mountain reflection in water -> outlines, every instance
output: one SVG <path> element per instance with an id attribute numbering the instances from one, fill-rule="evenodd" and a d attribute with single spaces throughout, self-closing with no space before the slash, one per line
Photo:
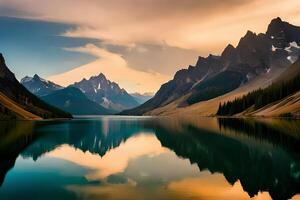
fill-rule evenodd
<path id="1" fill-rule="evenodd" d="M 160 118 L 128 117 L 101 117 L 90 119 L 78 119 L 67 121 L 19 122 L 0 122 L 0 199 L 26 198 L 73 199 L 210 199 L 248 199 L 252 197 L 259 199 L 290 199 L 300 192 L 300 121 L 292 120 L 259 120 L 212 118 Z M 24 180 L 24 177 L 31 177 L 30 181 Z"/>

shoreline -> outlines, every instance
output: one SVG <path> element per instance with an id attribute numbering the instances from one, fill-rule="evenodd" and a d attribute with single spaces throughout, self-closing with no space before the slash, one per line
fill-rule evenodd
<path id="1" fill-rule="evenodd" d="M 210 116 L 203 116 L 190 114 L 188 115 L 166 115 L 162 116 L 158 115 L 91 115 L 93 116 L 89 115 L 76 116 L 72 118 L 61 118 L 41 119 L 0 119 L 0 122 L 4 122 L 9 121 L 13 122 L 20 121 L 29 121 L 34 122 L 39 121 L 37 122 L 58 121 L 68 121 L 76 119 L 89 119 L 103 117 L 113 117 L 111 118 L 118 117 L 122 117 L 127 118 L 125 117 L 135 118 L 139 118 L 143 117 L 148 118 L 148 117 L 153 118 L 178 118 L 176 117 L 182 118 L 187 117 L 206 118 L 210 118 L 239 119 L 271 119 L 292 120 L 300 120 L 300 116 L 295 117 L 291 117 L 271 116 L 216 116 L 218 115 Z"/>

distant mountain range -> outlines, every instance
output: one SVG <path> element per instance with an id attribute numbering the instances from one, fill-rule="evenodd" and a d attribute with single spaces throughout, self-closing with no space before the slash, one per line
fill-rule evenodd
<path id="1" fill-rule="evenodd" d="M 118 84 L 106 79 L 105 75 L 101 73 L 97 76 L 93 76 L 88 80 L 84 79 L 81 81 L 73 84 L 66 88 L 44 79 L 35 74 L 32 78 L 27 76 L 21 79 L 21 83 L 31 92 L 50 104 L 75 115 L 104 115 L 116 113 L 126 109 L 135 107 L 141 104 L 137 101 L 144 102 L 143 98 L 149 97 L 140 95 L 139 98 L 134 97 L 127 93 L 125 89 L 121 89 Z"/>
<path id="2" fill-rule="evenodd" d="M 144 103 L 153 97 L 155 95 L 152 93 L 142 93 L 144 94 L 138 93 L 132 93 L 130 94 L 139 104 L 143 104 Z"/>
<path id="3" fill-rule="evenodd" d="M 30 92 L 22 85 L 18 81 L 15 77 L 13 73 L 10 71 L 6 65 L 4 58 L 2 54 L 0 54 L 0 119 L 32 119 L 55 118 L 69 118 L 73 117 L 70 114 L 63 111 L 48 104 L 41 100 Z"/>
<path id="4" fill-rule="evenodd" d="M 277 77 L 297 60 L 300 54 L 300 27 L 295 26 L 283 21 L 279 17 L 272 20 L 268 27 L 267 32 L 258 34 L 248 31 L 245 36 L 241 38 L 237 46 L 235 47 L 229 44 L 224 50 L 220 56 L 210 55 L 205 58 L 200 56 L 195 66 L 190 66 L 186 69 L 179 70 L 175 75 L 173 79 L 162 85 L 154 97 L 136 108 L 124 111 L 120 114 L 133 115 L 165 115 L 174 114 L 182 112 L 204 115 L 211 115 L 217 113 L 218 104 L 228 98 L 229 93 L 231 97 L 236 97 L 254 89 L 267 86 Z M 238 90 L 242 87 L 244 91 Z"/>

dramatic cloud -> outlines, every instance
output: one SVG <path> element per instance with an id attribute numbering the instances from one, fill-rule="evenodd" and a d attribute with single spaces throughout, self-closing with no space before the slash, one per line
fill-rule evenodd
<path id="1" fill-rule="evenodd" d="M 86 53 L 91 54 L 99 58 L 95 61 L 87 64 L 76 68 L 67 72 L 52 76 L 47 78 L 50 80 L 61 85 L 66 86 L 75 82 L 75 81 L 79 81 L 83 78 L 87 79 L 92 76 L 97 75 L 101 72 L 105 74 L 107 78 L 113 81 L 117 81 L 120 86 L 127 89 L 130 92 L 154 92 L 158 90 L 161 84 L 161 83 L 165 82 L 171 78 L 170 76 L 163 75 L 156 72 L 145 72 L 136 70 L 132 68 L 128 67 L 127 63 L 120 55 L 109 52 L 92 44 L 89 44 L 84 47 L 74 48 L 69 48 L 65 50 Z"/>
<path id="2" fill-rule="evenodd" d="M 192 50 L 184 49 L 175 47 L 171 47 L 165 44 L 161 45 L 137 44 L 131 47 L 119 48 L 115 46 L 106 46 L 105 48 L 112 52 L 114 52 L 122 55 L 123 58 L 127 61 L 129 66 L 138 70 L 148 72 L 153 71 L 167 75 L 171 75 L 175 73 L 179 68 L 184 68 L 189 65 L 195 64 L 199 55 L 199 52 Z"/>
<path id="3" fill-rule="evenodd" d="M 73 37 L 89 37 L 102 39 L 110 43 L 123 44 L 129 45 L 137 43 L 159 43 L 166 42 L 167 45 L 185 48 L 206 49 L 210 52 L 218 52 L 224 47 L 227 42 L 236 43 L 239 38 L 249 29 L 256 31 L 264 31 L 266 25 L 273 17 L 280 16 L 293 22 L 299 22 L 300 18 L 299 9 L 300 5 L 300 1 L 296 0 L 288 0 L 286 1 L 276 0 L 188 0 L 184 1 L 180 0 L 121 0 L 91 0 L 87 1 L 83 0 L 54 0 L 50 1 L 42 0 L 1 0 L 1 6 L 5 7 L 11 11 L 10 14 L 14 15 L 13 9 L 17 11 L 15 15 L 24 17 L 76 24 L 77 28 L 65 32 L 65 35 Z"/>

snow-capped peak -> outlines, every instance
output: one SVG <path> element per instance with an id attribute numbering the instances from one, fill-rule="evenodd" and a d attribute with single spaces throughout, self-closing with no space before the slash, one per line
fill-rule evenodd
<path id="1" fill-rule="evenodd" d="M 49 94 L 54 91 L 57 90 L 62 89 L 63 87 L 52 82 L 44 79 L 39 76 L 36 74 L 32 77 L 26 76 L 20 81 L 29 91 L 38 96 L 43 96 Z"/>
<path id="2" fill-rule="evenodd" d="M 28 76 L 25 76 L 25 77 L 21 79 L 21 83 L 23 83 L 27 82 L 32 81 L 33 78 Z"/>

